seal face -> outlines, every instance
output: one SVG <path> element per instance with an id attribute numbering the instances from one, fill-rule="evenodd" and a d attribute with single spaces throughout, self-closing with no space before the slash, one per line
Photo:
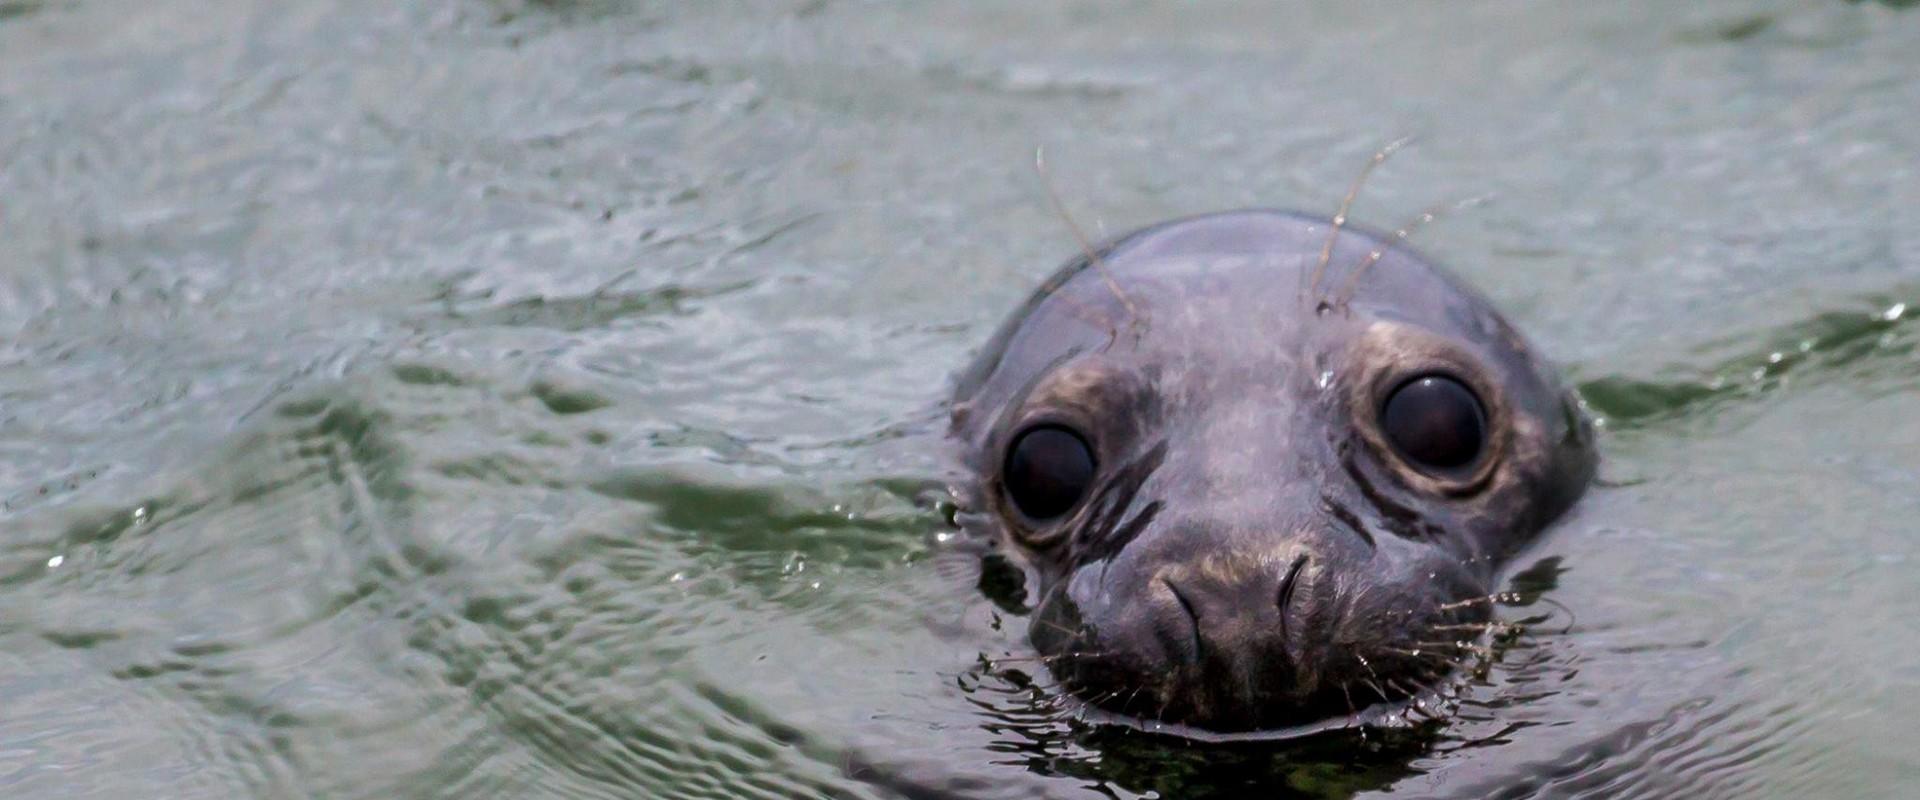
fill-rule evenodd
<path id="1" fill-rule="evenodd" d="M 969 477 L 959 489 L 961 526 L 988 539 L 1025 570 L 1034 589 L 1029 637 L 1057 678 L 1078 695 L 1115 713 L 1228 733 L 1305 724 L 1404 696 L 1451 670 L 1454 653 L 1433 647 L 1489 616 L 1489 595 L 1501 565 L 1579 497 L 1595 470 L 1591 426 L 1551 369 L 1485 299 L 1416 254 L 1371 234 L 1336 229 L 1328 220 L 1274 211 L 1237 211 L 1175 221 L 1133 233 L 1065 266 L 1007 321 L 957 383 L 951 432 Z"/>

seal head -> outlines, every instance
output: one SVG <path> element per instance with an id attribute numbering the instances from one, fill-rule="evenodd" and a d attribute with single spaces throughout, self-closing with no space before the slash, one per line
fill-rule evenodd
<path id="1" fill-rule="evenodd" d="M 1031 640 L 1057 678 L 1082 697 L 1115 713 L 1229 733 L 1306 724 L 1405 696 L 1449 672 L 1458 654 L 1436 646 L 1489 617 L 1489 595 L 1502 564 L 1580 496 L 1595 469 L 1591 426 L 1551 369 L 1486 300 L 1423 258 L 1376 235 L 1334 228 L 1328 220 L 1274 211 L 1238 211 L 1176 221 L 1132 233 L 1065 266 L 1007 321 L 957 383 L 951 431 L 969 476 L 959 490 L 962 526 L 990 540 L 1028 575 Z"/>

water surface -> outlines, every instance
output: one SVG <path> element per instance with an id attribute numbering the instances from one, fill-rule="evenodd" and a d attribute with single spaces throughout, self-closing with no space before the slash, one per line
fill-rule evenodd
<path id="1" fill-rule="evenodd" d="M 1304 9 L 1218 2 L 851 2 L 0 0 L 0 793 L 8 797 L 1198 797 L 1261 790 L 1307 797 L 1899 797 L 1920 777 L 1910 721 L 1920 716 L 1920 354 L 1920 17 L 1900 2 L 1643 2 L 1523 10 L 1510 4 L 1323 3 Z M 1023 661 L 1023 621 L 981 600 L 972 564 L 945 536 L 941 397 L 973 348 L 1075 246 L 1031 166 L 1045 145 L 1053 182 L 1084 225 L 1107 234 L 1170 216 L 1249 204 L 1331 210 L 1372 150 L 1404 135 L 1420 139 L 1369 183 L 1355 218 L 1386 228 L 1429 206 L 1490 194 L 1492 201 L 1420 233 L 1421 247 L 1491 294 L 1572 376 L 1605 424 L 1603 485 L 1517 566 L 1503 618 L 1527 626 L 1439 720 L 1284 743 L 1206 746 L 1081 724 Z"/>

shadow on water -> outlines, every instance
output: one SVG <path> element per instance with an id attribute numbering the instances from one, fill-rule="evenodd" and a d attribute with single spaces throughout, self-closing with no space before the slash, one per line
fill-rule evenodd
<path id="1" fill-rule="evenodd" d="M 1037 744 L 1009 753 L 1035 770 L 1166 797 L 1242 797 L 1252 793 L 1275 798 L 1339 798 L 1390 786 L 1423 773 L 1412 763 L 1432 748 L 1442 724 L 1430 723 L 1413 728 L 1370 732 L 1342 731 L 1323 733 L 1281 746 L 1257 743 L 1205 745 L 1118 728 L 1090 729 L 1079 739 L 1079 745 L 1099 754 L 1098 759 L 1063 759 Z"/>
<path id="2" fill-rule="evenodd" d="M 1827 379 L 1871 378 L 1873 382 L 1912 380 L 1920 376 L 1911 361 L 1917 342 L 1913 323 L 1920 310 L 1891 294 L 1868 299 L 1858 310 L 1828 312 L 1783 328 L 1711 342 L 1694 350 L 1718 362 L 1709 367 L 1671 366 L 1657 369 L 1658 377 L 1643 378 L 1615 375 L 1578 380 L 1578 393 L 1606 427 L 1625 432 L 1694 420 L 1719 420 L 1719 412 L 1785 389 L 1791 385 Z"/>

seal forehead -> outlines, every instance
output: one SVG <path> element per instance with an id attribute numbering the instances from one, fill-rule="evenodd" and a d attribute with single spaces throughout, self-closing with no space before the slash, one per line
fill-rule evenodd
<path id="1" fill-rule="evenodd" d="M 1086 352 L 1131 353 L 1165 367 L 1168 376 L 1233 381 L 1230 372 L 1257 373 L 1261 366 L 1291 366 L 1338 349 L 1340 342 L 1361 332 L 1370 318 L 1381 316 L 1415 323 L 1437 332 L 1466 339 L 1518 339 L 1481 297 L 1411 252 L 1349 229 L 1328 249 L 1325 223 L 1277 213 L 1232 213 L 1156 227 L 1127 237 L 1089 259 L 1079 259 L 1056 274 L 999 330 L 975 370 L 961 381 L 960 396 L 970 395 L 991 380 L 1020 386 L 1064 359 Z M 1335 313 L 1318 313 L 1314 293 L 1335 291 L 1309 285 L 1325 251 L 1330 285 L 1338 288 L 1359 264 L 1373 262 L 1365 280 L 1354 283 L 1354 305 Z"/>

